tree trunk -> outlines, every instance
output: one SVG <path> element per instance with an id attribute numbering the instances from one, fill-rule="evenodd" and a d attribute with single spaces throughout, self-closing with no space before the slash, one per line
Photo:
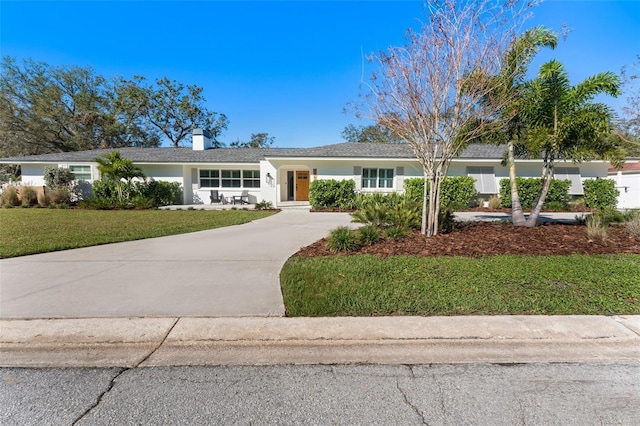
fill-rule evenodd
<path id="1" fill-rule="evenodd" d="M 528 227 L 534 227 L 536 224 L 550 186 L 553 170 L 553 166 L 545 166 L 545 172 L 543 176 L 543 184 L 541 189 L 539 193 L 533 208 L 529 216 L 526 221 L 525 226 Z"/>
<path id="2" fill-rule="evenodd" d="M 439 173 L 434 173 L 429 179 L 429 200 L 426 235 L 428 238 L 438 234 L 439 226 L 439 193 L 441 188 L 442 178 Z"/>
<path id="3" fill-rule="evenodd" d="M 513 142 L 510 141 L 507 146 L 508 156 L 508 163 L 511 193 L 512 213 L 512 222 L 514 226 L 524 226 L 526 221 L 520 200 L 517 186 L 516 173 L 515 159 Z"/>
<path id="4" fill-rule="evenodd" d="M 428 192 L 427 187 L 427 175 L 426 170 L 424 173 L 423 192 L 422 215 L 421 232 L 424 236 L 426 234 L 427 224 L 428 211 L 427 192 Z"/>

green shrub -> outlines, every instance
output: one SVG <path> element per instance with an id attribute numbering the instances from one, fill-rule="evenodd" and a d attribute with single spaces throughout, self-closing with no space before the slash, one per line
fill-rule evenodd
<path id="1" fill-rule="evenodd" d="M 182 189 L 180 183 L 176 182 L 154 181 L 155 180 L 130 183 L 124 181 L 106 180 L 93 181 L 92 195 L 94 200 L 82 204 L 88 208 L 106 209 L 111 208 L 128 208 L 132 207 L 139 208 L 150 208 L 168 205 L 180 204 L 182 201 Z"/>
<path id="2" fill-rule="evenodd" d="M 538 178 L 523 178 L 517 177 L 516 181 L 518 188 L 518 192 L 523 209 L 532 209 L 535 201 L 541 189 L 542 180 Z M 545 201 L 544 208 L 549 205 L 562 206 L 561 210 L 568 210 L 568 205 L 570 198 L 568 191 L 571 185 L 570 180 L 562 180 L 552 179 Z M 511 193 L 510 180 L 507 178 L 500 180 L 500 195 L 502 207 L 511 208 Z"/>
<path id="3" fill-rule="evenodd" d="M 404 203 L 406 199 L 405 195 L 393 192 L 387 194 L 379 192 L 373 192 L 371 193 L 360 193 L 356 195 L 354 204 L 355 208 L 360 209 L 364 208 L 370 205 L 382 205 L 387 207 L 394 208 Z"/>
<path id="4" fill-rule="evenodd" d="M 354 222 L 360 223 L 377 227 L 386 227 L 390 225 L 390 209 L 388 206 L 381 203 L 368 203 L 363 207 L 351 214 L 353 223 Z"/>
<path id="5" fill-rule="evenodd" d="M 443 209 L 445 210 L 440 210 L 439 214 L 439 218 L 438 227 L 440 233 L 448 233 L 452 232 L 455 228 L 455 216 L 453 210 L 447 209 Z"/>
<path id="6" fill-rule="evenodd" d="M 262 210 L 273 209 L 273 205 L 272 202 L 264 200 L 262 200 L 262 201 L 255 204 L 255 210 Z"/>
<path id="7" fill-rule="evenodd" d="M 475 188 L 475 178 L 468 176 L 457 176 L 455 177 L 447 177 L 442 181 L 440 200 L 441 208 L 456 210 L 465 209 L 469 207 L 477 195 L 477 192 Z"/>
<path id="8" fill-rule="evenodd" d="M 599 217 L 604 225 L 608 225 L 614 223 L 621 223 L 625 222 L 625 216 L 619 211 L 614 208 L 608 207 L 599 210 L 590 216 Z"/>
<path id="9" fill-rule="evenodd" d="M 568 207 L 568 205 L 560 202 L 554 201 L 550 202 L 545 202 L 544 206 L 546 210 L 557 212 L 566 211 Z"/>
<path id="10" fill-rule="evenodd" d="M 20 189 L 20 194 L 23 207 L 24 206 L 32 207 L 38 203 L 38 199 L 37 192 L 34 188 L 29 186 L 25 186 Z"/>
<path id="11" fill-rule="evenodd" d="M 349 210 L 354 208 L 355 202 L 355 182 L 352 180 L 323 180 L 312 181 L 309 189 L 309 200 L 312 208 L 317 210 L 320 209 L 338 209 Z"/>
<path id="12" fill-rule="evenodd" d="M 73 174 L 69 169 L 65 168 L 61 168 L 53 166 L 46 166 L 44 170 L 44 179 L 46 186 L 50 188 L 67 187 L 75 180 L 75 176 Z"/>
<path id="13" fill-rule="evenodd" d="M 615 181 L 608 179 L 588 179 L 583 182 L 584 194 L 584 200 L 586 207 L 593 209 L 615 208 L 617 204 L 617 199 L 619 195 L 619 191 L 615 187 Z"/>
<path id="14" fill-rule="evenodd" d="M 409 199 L 421 204 L 423 199 L 424 178 L 410 178 L 404 180 L 404 184 L 405 196 Z"/>
<path id="15" fill-rule="evenodd" d="M 361 208 L 352 214 L 352 221 L 383 228 L 393 226 L 397 226 L 408 229 L 413 228 L 420 227 L 421 219 L 421 205 L 414 201 L 408 199 L 404 196 L 396 193 L 387 194 L 375 193 L 370 194 L 359 194 L 357 203 Z"/>
<path id="16" fill-rule="evenodd" d="M 382 238 L 381 232 L 379 228 L 371 225 L 367 225 L 362 227 L 358 229 L 358 239 L 361 245 L 372 245 L 380 241 Z"/>
<path id="17" fill-rule="evenodd" d="M 392 240 L 398 239 L 403 237 L 407 235 L 408 230 L 405 228 L 397 226 L 394 226 L 387 228 L 385 232 L 386 236 L 387 239 Z"/>
<path id="18" fill-rule="evenodd" d="M 143 195 L 137 195 L 132 198 L 131 203 L 132 206 L 137 209 L 149 209 L 155 207 L 154 200 L 150 198 Z"/>
<path id="19" fill-rule="evenodd" d="M 405 202 L 391 210 L 389 220 L 391 226 L 396 226 L 407 229 L 420 228 L 422 216 L 422 206 L 419 204 L 409 200 L 405 200 Z"/>
<path id="20" fill-rule="evenodd" d="M 152 201 L 152 206 L 155 207 L 180 204 L 182 203 L 182 190 L 180 182 L 171 182 L 150 180 L 152 181 L 135 182 L 132 195 L 134 197 L 139 195 L 149 199 Z"/>
<path id="21" fill-rule="evenodd" d="M 444 178 L 441 186 L 440 197 L 440 207 L 455 210 L 468 208 L 477 196 L 477 192 L 475 188 L 475 179 L 469 176 L 449 176 Z M 411 178 L 404 181 L 405 194 L 407 198 L 421 204 L 423 199 L 423 192 L 424 178 Z"/>
<path id="22" fill-rule="evenodd" d="M 78 202 L 78 207 L 81 208 L 97 210 L 111 210 L 115 208 L 115 204 L 112 200 L 103 197 L 99 197 L 93 196 L 94 197 L 84 199 Z"/>
<path id="23" fill-rule="evenodd" d="M 360 246 L 357 237 L 354 232 L 344 225 L 331 231 L 327 239 L 327 247 L 333 252 L 356 251 Z"/>
<path id="24" fill-rule="evenodd" d="M 19 206 L 20 202 L 16 188 L 12 185 L 8 185 L 2 193 L 1 202 L 2 206 L 9 207 Z"/>

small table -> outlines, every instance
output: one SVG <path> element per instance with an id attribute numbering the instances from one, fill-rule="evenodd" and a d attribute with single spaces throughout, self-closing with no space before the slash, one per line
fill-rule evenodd
<path id="1" fill-rule="evenodd" d="M 248 195 L 234 195 L 233 198 L 232 202 L 235 206 L 236 202 L 240 202 L 241 205 L 245 204 L 249 204 L 248 197 Z"/>

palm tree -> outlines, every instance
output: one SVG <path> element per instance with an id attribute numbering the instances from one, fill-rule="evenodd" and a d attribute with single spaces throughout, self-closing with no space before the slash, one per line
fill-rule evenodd
<path id="1" fill-rule="evenodd" d="M 512 99 L 501 112 L 501 129 L 494 136 L 501 143 L 506 143 L 507 149 L 507 155 L 506 162 L 509 170 L 512 204 L 512 221 L 515 226 L 521 226 L 525 224 L 525 219 L 517 188 L 515 160 L 517 151 L 521 151 L 521 140 L 524 134 L 525 130 L 522 114 L 524 107 L 522 100 L 522 91 L 526 87 L 525 78 L 528 68 L 536 53 L 543 47 L 555 48 L 559 37 L 548 28 L 541 26 L 527 31 L 515 41 L 506 56 L 500 74 L 496 77 L 503 81 L 501 93 L 493 93 L 500 99 Z M 490 98 L 486 100 L 491 102 Z"/>
<path id="2" fill-rule="evenodd" d="M 142 169 L 134 165 L 130 159 L 122 157 L 120 151 L 112 151 L 104 156 L 95 158 L 94 161 L 98 163 L 98 168 L 103 178 L 115 181 L 118 198 L 119 201 L 124 201 L 124 183 L 129 187 L 134 178 L 145 178 Z"/>
<path id="3" fill-rule="evenodd" d="M 525 224 L 530 227 L 535 226 L 550 185 L 556 161 L 561 159 L 577 161 L 596 158 L 609 159 L 621 153 L 609 137 L 613 128 L 613 112 L 607 105 L 592 102 L 596 95 L 607 94 L 615 97 L 619 95 L 621 82 L 619 77 L 610 71 L 592 76 L 575 86 L 570 85 L 568 75 L 563 65 L 556 59 L 542 65 L 537 77 L 523 86 L 521 117 L 526 130 L 523 140 L 529 156 L 543 156 L 544 160 L 541 188 L 533 209 Z"/>

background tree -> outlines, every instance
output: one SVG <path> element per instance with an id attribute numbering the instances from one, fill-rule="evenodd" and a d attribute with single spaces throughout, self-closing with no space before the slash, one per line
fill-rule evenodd
<path id="1" fill-rule="evenodd" d="M 500 81 L 484 77 L 498 74 L 500 61 L 515 40 L 527 4 L 516 1 L 466 0 L 455 1 L 441 0 L 427 0 L 425 6 L 425 20 L 421 22 L 419 31 L 408 30 L 406 45 L 392 48 L 371 57 L 379 67 L 366 86 L 370 92 L 360 106 L 360 112 L 391 131 L 410 145 L 422 166 L 426 182 L 421 231 L 429 237 L 438 233 L 438 224 L 440 189 L 451 160 L 456 157 L 469 141 L 480 139 L 486 133 L 494 130 L 491 125 L 509 99 L 489 103 L 481 102 L 489 93 L 493 93 Z"/>
<path id="2" fill-rule="evenodd" d="M 348 142 L 377 143 L 403 143 L 404 141 L 387 128 L 380 125 L 356 126 L 352 124 L 348 124 L 344 129 L 341 134 L 344 139 Z"/>
<path id="3" fill-rule="evenodd" d="M 568 75 L 563 65 L 555 59 L 542 65 L 536 79 L 526 83 L 522 97 L 522 117 L 527 129 L 524 141 L 524 146 L 529 157 L 537 157 L 542 155 L 544 160 L 541 189 L 533 209 L 526 222 L 525 226 L 535 226 L 550 185 L 556 162 L 560 159 L 578 161 L 597 159 L 608 159 L 614 163 L 624 161 L 624 151 L 612 142 L 611 135 L 613 128 L 613 111 L 605 104 L 592 102 L 595 96 L 604 94 L 617 97 L 620 93 L 621 78 L 611 72 L 601 73 L 590 77 L 575 86 L 571 86 Z"/>
<path id="4" fill-rule="evenodd" d="M 194 128 L 207 129 L 212 136 L 212 141 L 215 147 L 219 147 L 223 145 L 218 139 L 228 125 L 228 119 L 224 114 L 208 111 L 205 105 L 205 99 L 202 95 L 203 88 L 193 85 L 186 86 L 179 82 L 167 78 L 157 79 L 153 85 L 147 84 L 145 77 L 137 76 L 132 80 L 121 80 L 121 92 L 124 98 L 122 103 L 126 105 L 125 109 L 134 108 L 139 115 L 143 117 L 176 147 L 183 145 Z"/>
<path id="5" fill-rule="evenodd" d="M 159 141 L 140 128 L 138 122 L 125 120 L 127 111 L 118 111 L 114 103 L 113 86 L 104 78 L 95 74 L 91 68 L 71 67 L 51 67 L 45 63 L 28 60 L 18 63 L 15 59 L 4 57 L 2 63 L 2 72 L 0 76 L 0 156 L 12 156 L 130 146 L 157 146 Z"/>
<path id="6" fill-rule="evenodd" d="M 617 134 L 623 144 L 627 150 L 628 155 L 635 156 L 640 156 L 640 55 L 638 55 L 636 63 L 622 69 L 623 86 L 627 96 L 627 103 L 622 109 L 622 116 L 618 121 L 618 130 Z"/>
<path id="7" fill-rule="evenodd" d="M 238 139 L 230 144 L 230 147 L 235 148 L 268 148 L 272 146 L 276 138 L 267 134 L 269 133 L 252 133 L 251 136 L 250 141 L 246 142 L 242 142 Z"/>

